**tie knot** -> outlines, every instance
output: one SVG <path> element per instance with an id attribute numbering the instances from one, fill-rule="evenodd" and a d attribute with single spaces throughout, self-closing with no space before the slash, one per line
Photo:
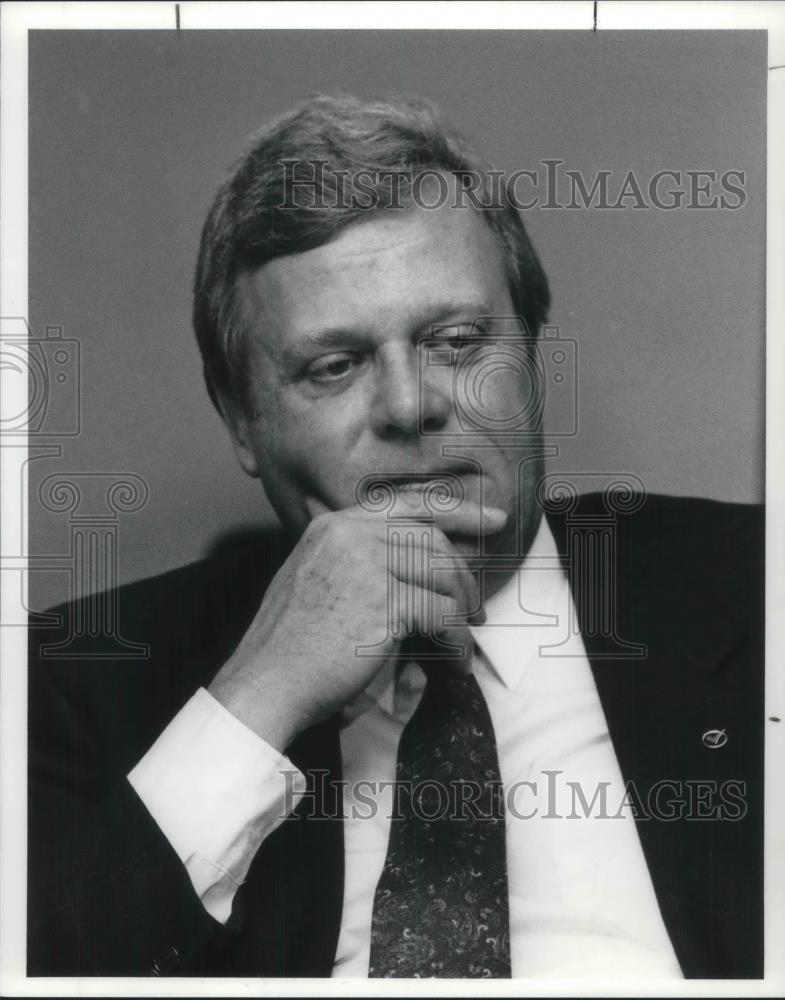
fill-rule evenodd
<path id="1" fill-rule="evenodd" d="M 426 677 L 426 691 L 430 701 L 442 704 L 446 701 L 452 702 L 456 707 L 471 694 L 479 691 L 476 679 L 471 672 L 471 653 L 467 650 L 464 656 L 460 656 L 460 651 L 454 644 L 442 643 L 429 636 L 416 635 L 405 640 L 401 648 L 402 655 L 410 662 L 417 662 Z"/>
<path id="2" fill-rule="evenodd" d="M 440 719 L 451 717 L 454 724 L 461 724 L 468 720 L 477 716 L 478 710 L 482 715 L 485 702 L 475 676 L 458 667 L 454 662 L 445 661 L 433 662 L 421 664 L 427 682 L 422 699 L 423 723 L 425 718 Z"/>
<path id="3" fill-rule="evenodd" d="M 475 680 L 466 661 L 459 659 L 445 659 L 435 660 L 421 660 L 417 661 L 425 675 L 428 685 L 435 687 L 451 686 L 455 687 L 466 686 Z"/>
<path id="4" fill-rule="evenodd" d="M 405 639 L 400 646 L 399 660 L 416 661 L 427 675 L 445 670 L 460 674 L 467 674 L 470 670 L 473 647 L 469 648 L 464 644 L 443 640 L 429 636 L 418 634 Z"/>

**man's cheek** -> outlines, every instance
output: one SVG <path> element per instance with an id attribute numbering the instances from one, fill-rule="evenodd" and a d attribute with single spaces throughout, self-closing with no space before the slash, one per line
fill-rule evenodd
<path id="1" fill-rule="evenodd" d="M 286 446 L 277 450 L 274 478 L 290 492 L 300 496 L 318 497 L 334 509 L 351 505 L 354 487 L 361 477 L 361 474 L 354 475 L 348 465 L 346 451 L 329 439 L 319 442 L 299 435 Z M 308 447 L 302 447 L 307 442 Z"/>

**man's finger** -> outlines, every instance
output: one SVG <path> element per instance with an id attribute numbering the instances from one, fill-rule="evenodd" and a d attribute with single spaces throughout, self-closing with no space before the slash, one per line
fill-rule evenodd
<path id="1" fill-rule="evenodd" d="M 452 596 L 466 614 L 470 624 L 483 624 L 485 619 L 481 606 L 481 596 L 478 584 L 461 555 L 455 552 L 449 542 L 440 531 L 434 530 L 424 538 L 408 537 L 406 532 L 398 533 L 389 541 L 387 553 L 388 569 L 395 581 L 403 585 L 410 584 L 445 595 Z M 438 557 L 441 565 L 434 566 L 434 556 Z"/>
<path id="2" fill-rule="evenodd" d="M 330 513 L 331 509 L 318 496 L 306 496 L 304 500 L 304 506 L 312 521 L 320 515 Z"/>
<path id="3" fill-rule="evenodd" d="M 360 506 L 354 506 L 340 511 L 341 515 L 362 520 L 369 519 L 385 520 L 393 517 L 394 521 L 409 520 L 434 524 L 445 533 L 472 536 L 496 533 L 504 527 L 507 521 L 507 514 L 502 509 L 468 500 L 464 500 L 453 510 L 441 511 L 433 505 L 427 504 L 418 491 L 402 492 L 392 505 L 376 511 Z"/>
<path id="4" fill-rule="evenodd" d="M 458 606 L 453 598 L 414 586 L 402 587 L 400 604 L 391 610 L 400 627 L 404 628 L 409 634 L 416 633 L 421 637 L 433 640 L 437 648 L 443 648 L 445 643 L 455 651 L 444 660 L 446 665 L 463 673 L 471 669 L 471 659 L 474 649 L 474 639 L 467 625 L 453 624 L 452 620 L 458 612 Z M 445 652 L 450 653 L 449 647 Z"/>
<path id="5" fill-rule="evenodd" d="M 454 534 L 471 536 L 491 534 L 495 534 L 504 528 L 508 520 L 506 512 L 499 508 L 481 505 L 470 501 L 465 501 L 455 511 L 434 512 L 434 523 L 446 534 Z"/>

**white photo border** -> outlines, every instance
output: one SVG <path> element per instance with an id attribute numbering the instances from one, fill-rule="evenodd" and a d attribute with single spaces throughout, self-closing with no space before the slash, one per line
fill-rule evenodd
<path id="1" fill-rule="evenodd" d="M 766 481 L 767 524 L 766 717 L 784 720 L 781 724 L 766 721 L 766 979 L 660 981 L 519 979 L 507 982 L 440 982 L 406 983 L 406 993 L 415 996 L 780 996 L 785 988 L 785 799 L 781 793 L 785 744 L 785 620 L 775 610 L 785 607 L 785 286 L 785 138 L 785 3 L 671 3 L 607 2 L 525 3 L 510 2 L 298 3 L 6 3 L 0 13 L 2 113 L 0 191 L 0 316 L 27 316 L 27 32 L 36 29 L 172 29 L 179 23 L 180 30 L 292 28 L 418 28 L 591 30 L 714 29 L 760 29 L 768 31 L 767 248 L 767 390 Z M 8 996 L 330 996 L 401 995 L 401 986 L 394 981 L 333 979 L 63 978 L 25 977 L 26 883 L 26 630 L 0 627 L 0 994 Z M 3 488 L 0 530 L 2 553 L 17 552 L 26 535 L 20 485 L 8 489 L 8 474 L 20 465 L 0 448 Z M 11 596 L 5 587 L 0 591 L 3 619 Z M 9 393 L 20 390 L 17 382 L 4 382 Z"/>

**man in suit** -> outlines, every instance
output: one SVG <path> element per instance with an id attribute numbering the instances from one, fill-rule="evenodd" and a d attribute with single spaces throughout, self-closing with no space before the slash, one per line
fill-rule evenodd
<path id="1" fill-rule="evenodd" d="M 562 975 L 753 976 L 762 974 L 762 530 L 758 512 L 736 506 L 614 492 L 580 498 L 547 479 L 543 466 L 538 331 L 548 318 L 548 283 L 518 214 L 478 156 L 422 103 L 376 104 L 321 96 L 271 124 L 256 139 L 220 190 L 204 228 L 196 279 L 194 321 L 210 393 L 226 423 L 242 468 L 262 482 L 283 529 L 203 564 L 122 589 L 117 602 L 123 633 L 149 647 L 149 657 L 119 664 L 98 656 L 59 659 L 56 649 L 84 607 L 62 609 L 62 635 L 44 631 L 32 636 L 29 957 L 30 974 L 456 977 Z"/>

